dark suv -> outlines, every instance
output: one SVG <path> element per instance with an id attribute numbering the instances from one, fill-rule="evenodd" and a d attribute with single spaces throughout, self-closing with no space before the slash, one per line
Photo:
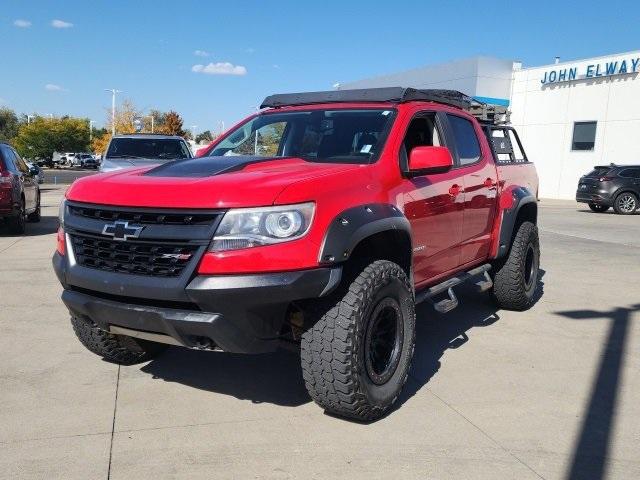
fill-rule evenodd
<path id="1" fill-rule="evenodd" d="M 633 214 L 640 206 L 640 165 L 618 165 L 612 164 L 608 166 L 595 166 L 592 171 L 580 178 L 576 195 L 577 202 L 587 203 L 593 212 L 605 212 L 612 206 L 617 214 Z"/>
<path id="2" fill-rule="evenodd" d="M 36 222 L 40 221 L 40 193 L 37 179 L 24 161 L 10 145 L 0 142 L 0 219 L 4 219 L 13 233 L 24 234 L 26 220 Z"/>

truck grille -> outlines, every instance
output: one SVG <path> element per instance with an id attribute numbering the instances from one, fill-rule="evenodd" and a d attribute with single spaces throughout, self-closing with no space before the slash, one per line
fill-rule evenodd
<path id="1" fill-rule="evenodd" d="M 125 209 L 117 209 L 106 207 L 97 207 L 71 204 L 69 207 L 70 214 L 92 219 L 112 221 L 118 220 L 134 222 L 140 224 L 175 225 L 200 225 L 211 224 L 220 214 L 216 212 L 193 212 L 181 213 L 173 212 L 163 213 L 142 211 L 144 210 L 129 211 Z"/>
<path id="2" fill-rule="evenodd" d="M 172 277 L 179 276 L 198 250 L 198 245 L 180 244 L 169 242 L 147 241 L 128 241 L 124 242 L 86 235 L 76 234 L 70 235 L 76 260 L 79 265 L 90 268 L 113 272 L 163 277 Z"/>

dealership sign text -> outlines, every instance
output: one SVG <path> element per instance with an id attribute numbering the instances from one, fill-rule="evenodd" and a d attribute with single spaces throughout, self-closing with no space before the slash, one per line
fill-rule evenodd
<path id="1" fill-rule="evenodd" d="M 640 58 L 633 58 L 619 61 L 612 61 L 601 63 L 588 65 L 583 73 L 579 75 L 578 67 L 562 68 L 544 72 L 544 76 L 541 80 L 542 85 L 547 84 L 572 81 L 577 80 L 618 75 L 637 73 L 640 68 Z"/>

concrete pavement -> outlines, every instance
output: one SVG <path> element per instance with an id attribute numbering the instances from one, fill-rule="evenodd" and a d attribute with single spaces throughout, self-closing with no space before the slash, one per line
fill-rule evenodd
<path id="1" fill-rule="evenodd" d="M 257 356 L 199 352 L 173 348 L 149 363 L 124 368 L 107 363 L 85 350 L 74 337 L 51 264 L 61 189 L 43 191 L 43 222 L 29 225 L 25 237 L 0 236 L 0 329 L 0 478 L 155 478 L 333 478 L 543 479 L 640 478 L 640 351 L 640 215 L 629 217 L 590 213 L 571 202 L 541 201 L 542 295 L 532 310 L 522 313 L 496 310 L 488 296 L 460 290 L 461 307 L 447 315 L 439 315 L 423 304 L 418 310 L 418 341 L 413 369 L 398 408 L 385 418 L 368 426 L 324 415 L 305 393 L 296 355 L 284 352 Z"/>

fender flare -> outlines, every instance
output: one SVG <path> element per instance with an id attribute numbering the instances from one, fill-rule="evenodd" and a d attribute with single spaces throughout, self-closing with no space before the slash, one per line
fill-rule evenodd
<path id="1" fill-rule="evenodd" d="M 523 206 L 534 203 L 536 206 L 536 224 L 537 222 L 537 200 L 536 195 L 525 187 L 520 186 L 504 192 L 501 197 L 499 204 L 501 209 L 500 222 L 500 227 L 497 246 L 495 252 L 495 259 L 504 258 L 510 250 L 512 239 L 518 216 Z"/>
<path id="2" fill-rule="evenodd" d="M 399 209 L 391 204 L 373 203 L 350 208 L 343 211 L 334 218 L 329 226 L 323 240 L 318 259 L 321 264 L 332 264 L 347 260 L 356 246 L 363 240 L 373 235 L 387 231 L 401 231 L 406 233 L 411 241 L 411 229 L 409 221 Z"/>

